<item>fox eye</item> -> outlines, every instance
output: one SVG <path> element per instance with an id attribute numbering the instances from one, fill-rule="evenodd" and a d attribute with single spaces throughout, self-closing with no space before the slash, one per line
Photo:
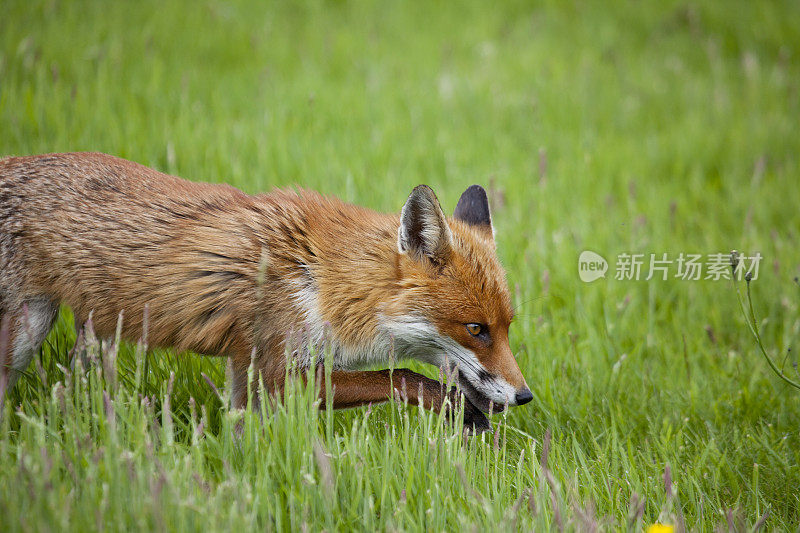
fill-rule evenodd
<path id="1" fill-rule="evenodd" d="M 465 325 L 468 331 L 472 336 L 476 337 L 480 336 L 487 331 L 487 328 L 483 325 L 475 323 L 470 323 Z"/>

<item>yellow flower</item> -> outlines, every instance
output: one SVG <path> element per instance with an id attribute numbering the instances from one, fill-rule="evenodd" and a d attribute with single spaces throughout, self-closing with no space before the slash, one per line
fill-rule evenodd
<path id="1" fill-rule="evenodd" d="M 674 533 L 675 529 L 671 524 L 661 524 L 657 523 L 651 525 L 647 528 L 646 533 Z"/>

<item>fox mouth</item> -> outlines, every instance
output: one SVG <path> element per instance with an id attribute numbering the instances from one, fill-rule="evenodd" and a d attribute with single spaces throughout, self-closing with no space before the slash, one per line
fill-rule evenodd
<path id="1" fill-rule="evenodd" d="M 499 405 L 495 403 L 485 395 L 478 390 L 473 384 L 461 374 L 459 372 L 457 379 L 459 387 L 470 403 L 481 411 L 488 414 L 491 410 L 492 413 L 499 413 L 505 410 L 506 405 Z"/>

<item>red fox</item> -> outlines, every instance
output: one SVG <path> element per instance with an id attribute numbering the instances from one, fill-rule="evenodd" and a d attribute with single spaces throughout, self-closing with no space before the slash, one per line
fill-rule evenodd
<path id="1" fill-rule="evenodd" d="M 232 379 L 232 406 L 242 408 L 246 402 L 250 362 L 271 392 L 282 388 L 287 361 L 296 357 L 300 369 L 310 366 L 312 348 L 325 346 L 325 357 L 331 357 L 332 407 L 343 408 L 384 401 L 406 389 L 408 402 L 438 411 L 458 399 L 456 388 L 446 390 L 439 382 L 405 369 L 365 371 L 358 368 L 410 357 L 454 373 L 465 397 L 465 424 L 482 431 L 490 427 L 484 412 L 529 402 L 533 397 L 510 348 L 508 332 L 513 316 L 505 275 L 497 258 L 487 194 L 479 185 L 470 186 L 462 195 L 451 218 L 445 216 L 433 191 L 424 184 L 414 188 L 398 215 L 377 213 L 305 190 L 281 190 L 252 197 L 228 185 L 194 183 L 115 157 L 98 153 L 69 153 L 0 159 L 0 314 L 7 346 L 0 374 L 9 389 L 28 365 L 52 327 L 61 302 L 72 308 L 78 325 L 92 315 L 97 335 L 113 337 L 119 313 L 124 311 L 123 337 L 134 340 L 141 334 L 146 306 L 150 345 L 229 357 Z"/>

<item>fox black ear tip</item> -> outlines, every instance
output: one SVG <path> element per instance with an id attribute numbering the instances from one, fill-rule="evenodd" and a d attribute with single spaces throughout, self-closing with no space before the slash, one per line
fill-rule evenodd
<path id="1" fill-rule="evenodd" d="M 487 226 L 491 227 L 491 216 L 486 191 L 479 185 L 472 185 L 466 189 L 460 198 L 454 211 L 455 218 L 474 226 Z"/>
<path id="2" fill-rule="evenodd" d="M 486 192 L 484 188 L 480 185 L 478 184 L 474 184 L 470 186 L 465 190 L 465 194 L 467 192 L 474 194 L 475 193 L 483 195 L 484 197 L 486 196 Z"/>

